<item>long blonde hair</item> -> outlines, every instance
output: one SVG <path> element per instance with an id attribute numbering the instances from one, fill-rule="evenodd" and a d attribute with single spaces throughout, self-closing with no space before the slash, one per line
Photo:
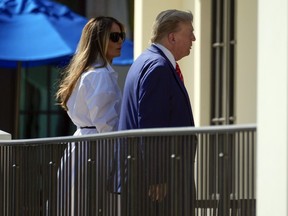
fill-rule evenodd
<path id="1" fill-rule="evenodd" d="M 95 18 L 90 19 L 84 27 L 82 33 L 77 49 L 75 53 L 67 67 L 63 71 L 63 78 L 60 84 L 59 89 L 56 94 L 56 98 L 58 101 L 61 107 L 67 111 L 68 109 L 66 104 L 78 80 L 82 74 L 91 68 L 94 63 L 98 60 L 102 60 L 103 64 L 99 67 L 104 67 L 108 64 L 108 60 L 106 56 L 112 24 L 115 23 L 119 26 L 121 31 L 124 31 L 124 26 L 119 21 L 112 17 L 99 16 Z"/>

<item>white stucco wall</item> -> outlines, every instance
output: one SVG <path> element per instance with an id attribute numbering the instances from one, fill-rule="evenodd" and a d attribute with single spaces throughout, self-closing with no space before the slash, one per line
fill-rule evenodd
<path id="1" fill-rule="evenodd" d="M 191 5 L 191 9 L 194 15 L 194 25 L 196 40 L 193 46 L 193 51 L 189 57 L 183 60 L 184 64 L 185 71 L 189 71 L 189 68 L 193 68 L 191 74 L 185 76 L 190 77 L 187 87 L 190 97 L 196 126 L 200 126 L 209 125 L 210 121 L 210 81 L 211 71 L 210 64 L 211 42 L 211 13 L 206 13 L 211 11 L 211 5 L 210 1 L 188 1 L 195 5 Z"/>
<path id="2" fill-rule="evenodd" d="M 152 28 L 153 23 L 157 15 L 162 11 L 168 9 L 181 9 L 181 5 L 182 5 L 181 1 L 165 0 L 136 0 L 134 4 L 134 10 L 135 8 L 134 15 L 134 20 L 135 24 L 134 29 L 134 39 L 135 43 L 134 52 L 134 58 L 138 57 L 142 52 L 144 50 L 148 47 L 150 43 L 150 39 Z"/>
<path id="3" fill-rule="evenodd" d="M 284 216 L 288 215 L 288 201 L 287 197 L 288 193 L 287 181 L 288 167 L 288 152 L 287 150 L 288 144 L 288 66 L 287 62 L 288 56 L 288 5 L 287 0 L 259 0 L 258 29 L 258 48 L 257 52 L 258 56 L 257 93 L 257 143 L 258 147 L 257 170 L 257 215 L 262 216 L 272 216 L 270 215 Z"/>
<path id="4" fill-rule="evenodd" d="M 235 80 L 235 110 L 236 124 L 256 123 L 256 108 L 257 94 L 256 96 L 257 88 L 257 0 L 238 0 L 236 4 L 236 57 Z"/>

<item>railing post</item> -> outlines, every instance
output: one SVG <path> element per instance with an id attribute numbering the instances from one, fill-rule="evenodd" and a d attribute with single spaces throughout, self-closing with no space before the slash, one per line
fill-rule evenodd
<path id="1" fill-rule="evenodd" d="M 229 140 L 228 142 L 229 136 L 226 134 L 220 135 L 218 135 L 218 141 L 217 139 L 219 150 L 218 158 L 219 160 L 219 190 L 220 194 L 219 201 L 219 207 L 218 212 L 219 210 L 219 215 L 224 216 L 229 216 L 230 203 L 230 181 L 231 183 L 229 168 L 229 158 L 231 157 L 229 154 Z"/>

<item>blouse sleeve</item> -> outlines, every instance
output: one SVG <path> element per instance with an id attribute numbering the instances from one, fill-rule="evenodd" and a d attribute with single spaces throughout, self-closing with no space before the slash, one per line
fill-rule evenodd
<path id="1" fill-rule="evenodd" d="M 119 92 L 119 88 L 118 88 L 110 75 L 108 71 L 102 71 L 96 74 L 93 79 L 87 79 L 86 87 L 87 87 L 86 101 L 92 123 L 96 128 L 99 133 L 103 132 L 107 132 L 114 131 L 117 129 L 119 118 L 121 99 Z"/>

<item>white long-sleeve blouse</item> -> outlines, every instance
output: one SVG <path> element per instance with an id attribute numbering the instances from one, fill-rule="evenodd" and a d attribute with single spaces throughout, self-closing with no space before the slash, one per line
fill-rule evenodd
<path id="1" fill-rule="evenodd" d="M 114 131 L 117 130 L 121 106 L 122 94 L 118 84 L 118 74 L 110 65 L 100 68 L 95 68 L 99 65 L 95 64 L 96 67 L 82 74 L 75 87 L 67 103 L 69 117 L 77 127 L 77 129 L 74 135 L 80 135 Z M 82 127 L 88 127 L 95 126 L 95 129 L 79 128 Z"/>

